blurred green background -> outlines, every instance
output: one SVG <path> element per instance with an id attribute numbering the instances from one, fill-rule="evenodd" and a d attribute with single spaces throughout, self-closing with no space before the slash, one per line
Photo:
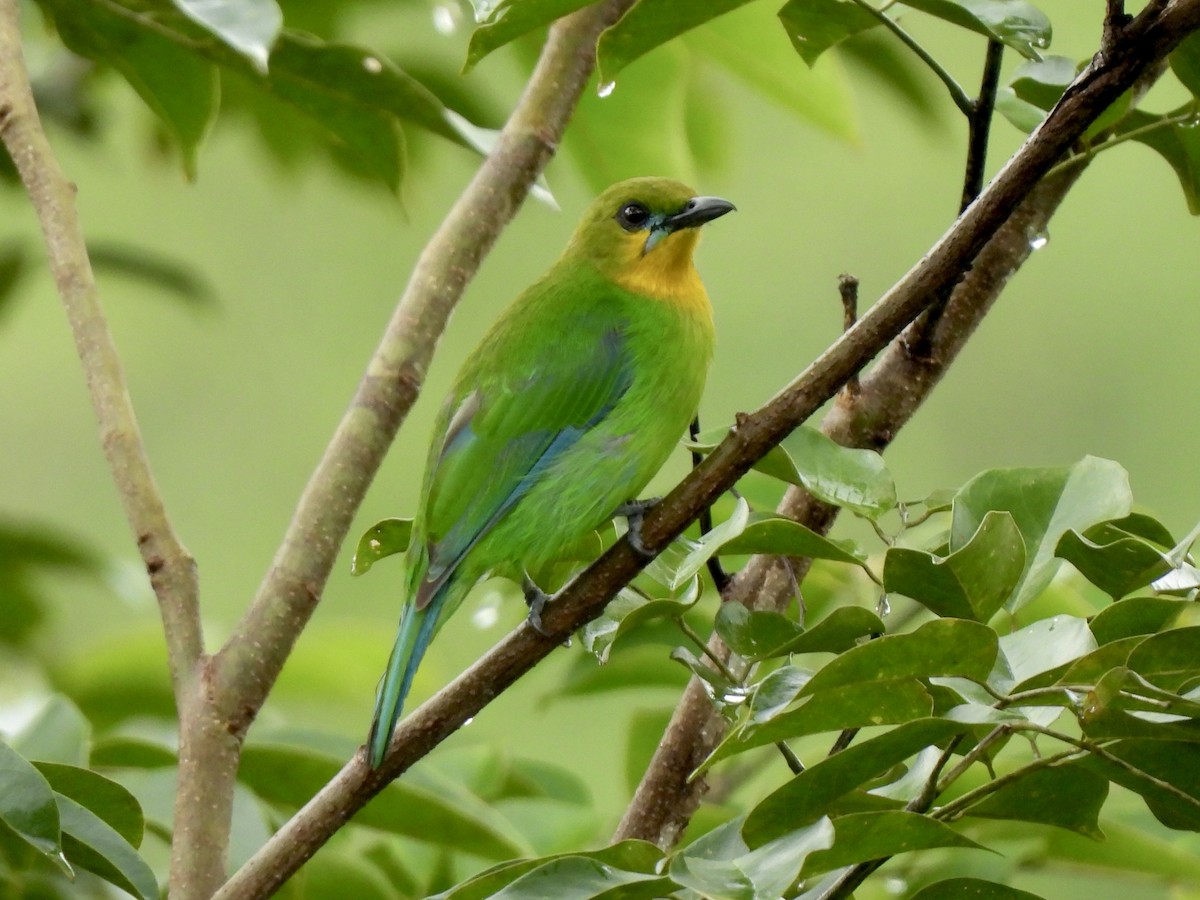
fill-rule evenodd
<path id="1" fill-rule="evenodd" d="M 275 551 L 299 493 L 341 415 L 420 248 L 475 168 L 477 158 L 440 140 L 414 135 L 411 169 L 399 199 L 320 160 L 280 161 L 237 111 L 220 118 L 201 154 L 198 181 L 188 185 L 129 88 L 110 78 L 99 94 L 104 137 L 96 143 L 56 130 L 51 136 L 68 175 L 77 183 L 84 228 L 95 247 L 125 247 L 183 263 L 211 289 L 208 302 L 186 303 L 145 282 L 102 269 L 99 284 L 160 485 L 183 540 L 199 561 L 207 642 L 216 647 L 248 604 Z M 631 174 L 670 174 L 736 202 L 739 212 L 710 227 L 697 261 L 715 304 L 720 343 L 701 415 L 710 428 L 766 401 L 838 335 L 841 319 L 835 280 L 844 271 L 859 276 L 864 307 L 901 276 L 951 223 L 960 192 L 965 129 L 930 75 L 916 73 L 935 111 L 920 113 L 879 80 L 830 56 L 818 76 L 848 96 L 840 138 L 697 56 L 668 45 L 622 72 L 603 115 L 630 147 L 628 156 L 598 155 L 584 141 L 552 163 L 546 175 L 562 212 L 531 200 L 489 256 L 451 323 L 420 399 L 365 503 L 351 537 L 382 517 L 412 514 L 431 419 L 453 372 L 496 312 L 555 258 L 593 190 L 582 166 L 599 180 Z M 952 371 L 886 456 L 904 498 L 959 484 L 983 468 L 1067 464 L 1088 453 L 1125 464 L 1139 502 L 1180 534 L 1200 517 L 1193 463 L 1200 422 L 1191 411 L 1199 380 L 1196 221 L 1189 216 L 1173 172 L 1142 146 L 1127 146 L 1097 159 L 1056 216 L 1048 242 L 1019 273 Z M 166 676 L 156 609 L 104 463 L 69 331 L 46 271 L 28 274 L 0 317 L 0 517 L 65 532 L 108 559 L 106 580 L 57 576 L 45 583 L 55 600 L 36 650 L 69 685 L 128 677 L 131 692 Z M 361 741 L 398 612 L 401 565 L 389 560 L 359 580 L 348 576 L 352 540 L 251 738 L 284 728 L 319 730 Z M 677 691 L 652 687 L 573 702 L 543 700 L 582 650 L 560 652 L 451 740 L 458 745 L 494 742 L 518 754 L 561 761 L 586 774 L 603 812 L 616 818 L 625 801 L 624 740 L 611 732 L 617 711 L 668 708 Z M 348 7 L 338 21 L 343 37 L 451 72 L 465 55 L 469 9 L 412 2 Z M 522 604 L 496 584 L 483 587 L 439 639 L 416 679 L 417 700 L 437 690 L 522 618 Z M 523 83 L 527 48 L 507 48 L 486 59 L 461 86 L 489 125 L 498 126 Z M 25 718 L 52 687 L 19 656 L 0 656 L 0 730 Z M 1040 4 L 1057 26 L 1053 51 L 1080 58 L 1094 45 L 1104 4 L 1059 0 Z M 687 69 L 699 113 L 688 125 L 693 155 L 653 101 L 664 88 L 663 72 Z M 928 21 L 914 28 L 974 86 L 983 41 Z M 36 222 L 18 190 L 0 190 L 0 241 L 37 245 Z M 998 119 L 988 169 L 993 173 L 1023 137 Z M 772 34 L 797 79 L 810 78 L 778 28 Z M 303 26 L 317 5 L 284 4 L 289 23 Z M 682 451 L 655 484 L 665 490 L 687 466 Z M 1180 99 L 1166 88 L 1146 106 L 1165 110 Z M 433 26 L 448 14 L 461 24 L 448 35 Z M 661 171 L 626 171 L 653 162 Z"/>

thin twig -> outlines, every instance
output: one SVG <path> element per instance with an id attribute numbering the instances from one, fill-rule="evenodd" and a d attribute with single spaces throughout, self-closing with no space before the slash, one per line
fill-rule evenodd
<path id="1" fill-rule="evenodd" d="M 839 294 L 843 309 L 843 331 L 848 331 L 854 326 L 858 317 L 858 295 L 859 281 L 855 276 L 844 273 L 838 279 Z M 859 393 L 860 384 L 857 374 L 849 379 L 843 389 L 846 396 L 850 400 Z"/>
<path id="2" fill-rule="evenodd" d="M 959 211 L 960 216 L 979 194 L 983 187 L 988 148 L 1003 55 L 1004 45 L 992 37 L 987 44 L 979 92 L 968 113 L 968 146 Z M 951 289 L 944 290 L 922 319 L 916 340 L 912 345 L 912 352 L 919 357 L 928 356 L 934 335 L 950 299 Z"/>
<path id="3" fill-rule="evenodd" d="M 972 113 L 973 103 L 964 90 L 947 70 L 896 21 L 865 0 L 853 0 L 853 2 L 876 18 L 916 55 L 944 84 L 954 103 L 965 116 L 970 117 Z"/>
<path id="4" fill-rule="evenodd" d="M 961 214 L 978 195 L 983 187 L 990 133 L 999 82 L 1004 46 L 1000 41 L 993 38 L 988 41 L 979 93 L 971 108 L 968 149 L 960 207 Z"/>

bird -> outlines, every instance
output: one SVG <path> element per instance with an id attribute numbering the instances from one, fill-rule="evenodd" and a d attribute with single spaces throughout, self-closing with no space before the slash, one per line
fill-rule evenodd
<path id="1" fill-rule="evenodd" d="M 646 508 L 635 500 L 678 443 L 699 405 L 714 347 L 715 333 L 710 299 L 692 261 L 701 226 L 735 209 L 727 199 L 700 195 L 674 179 L 643 177 L 619 182 L 604 190 L 588 207 L 561 257 L 502 313 L 463 364 L 436 421 L 406 560 L 407 576 L 398 634 L 378 690 L 367 746 L 371 768 L 381 766 L 416 671 L 432 639 L 477 582 L 492 574 L 521 573 L 533 626 L 540 628 L 540 609 L 546 598 L 529 573 L 537 572 L 617 514 L 627 517 L 631 542 L 640 550 L 640 514 Z"/>

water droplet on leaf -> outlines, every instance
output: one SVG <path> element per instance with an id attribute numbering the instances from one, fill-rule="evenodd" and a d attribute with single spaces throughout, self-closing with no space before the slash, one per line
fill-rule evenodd
<path id="1" fill-rule="evenodd" d="M 380 60 L 373 56 L 365 56 L 362 61 L 363 67 L 366 71 L 372 74 L 378 74 L 383 71 L 383 66 Z"/>
<path id="2" fill-rule="evenodd" d="M 615 88 L 615 81 L 610 81 L 599 85 L 597 92 L 599 97 L 605 98 L 611 95 Z"/>

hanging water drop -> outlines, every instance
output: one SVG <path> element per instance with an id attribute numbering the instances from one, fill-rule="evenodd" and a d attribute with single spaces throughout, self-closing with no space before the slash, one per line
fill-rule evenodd
<path id="1" fill-rule="evenodd" d="M 364 70 L 371 74 L 378 74 L 382 72 L 383 68 L 383 64 L 377 57 L 367 55 L 363 58 L 362 63 Z"/>
<path id="2" fill-rule="evenodd" d="M 1049 240 L 1049 236 L 1047 232 L 1043 231 L 1039 231 L 1030 237 L 1029 244 L 1031 251 L 1036 251 L 1041 249 L 1046 246 Z"/>
<path id="3" fill-rule="evenodd" d="M 884 618 L 890 615 L 891 611 L 891 605 L 887 593 L 882 593 L 877 605 L 877 614 L 880 618 Z"/>
<path id="4" fill-rule="evenodd" d="M 606 98 L 612 94 L 615 88 L 615 81 L 610 81 L 599 85 L 597 92 L 599 97 Z"/>

